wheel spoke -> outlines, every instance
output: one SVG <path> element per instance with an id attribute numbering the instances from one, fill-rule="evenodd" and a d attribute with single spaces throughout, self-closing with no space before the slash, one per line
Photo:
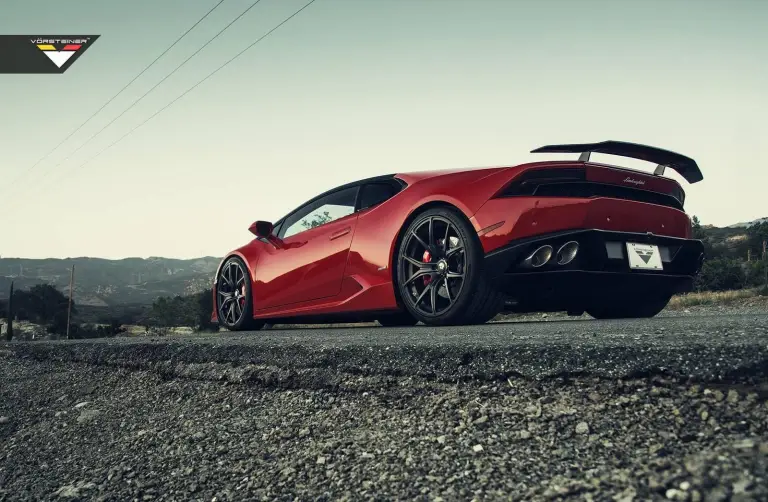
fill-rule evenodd
<path id="1" fill-rule="evenodd" d="M 450 257 L 459 252 L 463 252 L 464 248 L 460 243 L 457 247 L 451 249 L 446 252 L 446 258 Z"/>
<path id="2" fill-rule="evenodd" d="M 449 244 L 449 239 L 450 227 L 451 229 L 450 223 L 446 222 L 446 228 L 443 247 L 447 257 L 447 255 Z"/>
<path id="3" fill-rule="evenodd" d="M 238 320 L 242 314 L 242 306 L 239 301 L 234 301 L 233 303 L 234 307 L 234 311 L 236 315 Z"/>
<path id="4" fill-rule="evenodd" d="M 235 286 L 236 287 L 238 283 L 238 281 L 239 271 L 240 271 L 238 266 L 230 266 L 230 270 L 231 276 L 230 275 L 231 280 Z"/>
<path id="5" fill-rule="evenodd" d="M 412 231 L 412 235 L 426 250 L 430 250 L 431 249 L 429 245 L 428 245 L 417 235 L 415 231 Z"/>
<path id="6" fill-rule="evenodd" d="M 404 255 L 403 258 L 405 260 L 419 268 L 424 268 L 424 266 L 428 264 L 427 263 L 419 261 L 413 258 Z"/>
<path id="7" fill-rule="evenodd" d="M 420 270 L 419 270 L 412 275 L 404 284 L 404 285 L 408 285 L 414 280 L 420 277 L 430 275 L 430 276 L 434 273 L 430 270 L 424 269 Z"/>
<path id="8" fill-rule="evenodd" d="M 443 280 L 444 286 L 445 284 L 447 298 L 449 302 L 449 306 L 453 304 L 453 300 L 451 296 L 450 289 L 450 287 L 448 283 L 448 277 L 446 276 Z"/>
<path id="9" fill-rule="evenodd" d="M 453 272 L 451 272 L 449 271 L 446 276 L 446 279 L 453 279 L 462 278 L 463 280 L 464 275 L 463 273 Z"/>
<path id="10" fill-rule="evenodd" d="M 430 245 L 431 246 L 435 244 L 434 233 L 434 218 L 430 217 L 428 221 L 428 241 Z"/>
<path id="11" fill-rule="evenodd" d="M 231 302 L 229 305 L 228 312 L 228 317 L 232 316 L 231 317 L 231 322 L 233 325 L 236 321 L 234 309 L 234 303 Z"/>
<path id="12" fill-rule="evenodd" d="M 424 289 L 418 297 L 414 303 L 418 306 L 421 301 L 429 291 L 433 288 L 434 282 L 430 282 Z"/>
<path id="13" fill-rule="evenodd" d="M 228 266 L 226 269 L 222 270 L 220 277 L 229 288 L 233 287 L 233 286 L 230 280 L 227 275 L 228 273 Z"/>
<path id="14" fill-rule="evenodd" d="M 432 312 L 434 314 L 438 313 L 437 312 L 437 292 L 438 288 L 435 286 L 431 288 L 430 296 L 430 300 Z M 429 283 L 432 284 L 434 283 Z"/>

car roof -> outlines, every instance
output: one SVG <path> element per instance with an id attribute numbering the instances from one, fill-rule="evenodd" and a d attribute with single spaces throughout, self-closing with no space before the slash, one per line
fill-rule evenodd
<path id="1" fill-rule="evenodd" d="M 345 189 L 363 185 L 367 183 L 383 182 L 396 180 L 402 184 L 408 185 L 419 181 L 444 175 L 473 171 L 478 171 L 478 175 L 485 171 L 507 168 L 511 166 L 492 166 L 488 167 L 468 167 L 438 170 L 405 172 L 382 175 L 361 179 L 337 186 L 321 193 L 307 200 L 300 205 L 294 208 L 274 223 L 275 225 L 279 225 L 288 217 L 303 207 L 331 194 Z"/>

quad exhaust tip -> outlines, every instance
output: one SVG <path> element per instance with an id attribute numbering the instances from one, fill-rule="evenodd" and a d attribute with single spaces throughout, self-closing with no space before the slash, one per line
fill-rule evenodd
<path id="1" fill-rule="evenodd" d="M 578 252 L 579 248 L 578 242 L 574 241 L 570 241 L 561 246 L 557 253 L 557 261 L 558 265 L 566 265 L 572 261 L 576 256 Z"/>
<path id="2" fill-rule="evenodd" d="M 537 268 L 542 266 L 549 262 L 554 252 L 552 246 L 548 245 L 543 245 L 535 250 L 524 262 L 527 265 L 534 268 Z"/>

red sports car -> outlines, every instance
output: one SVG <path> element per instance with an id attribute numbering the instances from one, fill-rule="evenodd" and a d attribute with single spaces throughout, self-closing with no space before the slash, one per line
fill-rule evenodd
<path id="1" fill-rule="evenodd" d="M 515 166 L 392 174 L 349 183 L 318 195 L 274 223 L 259 220 L 249 227 L 256 239 L 228 254 L 216 271 L 213 320 L 231 330 L 255 330 L 267 324 L 377 321 L 384 326 L 476 324 L 488 321 L 501 312 L 565 311 L 574 316 L 586 312 L 597 319 L 653 316 L 662 310 L 673 294 L 689 290 L 704 261 L 703 242 L 693 239 L 691 221 L 683 209 L 686 194 L 678 182 L 663 176 L 665 168 L 673 169 L 691 184 L 704 179 L 694 159 L 666 150 L 627 142 L 607 141 L 600 143 L 544 146 L 532 152 L 580 153 L 578 160 L 543 161 Z M 591 151 L 638 159 L 658 164 L 653 174 L 589 161 Z"/>

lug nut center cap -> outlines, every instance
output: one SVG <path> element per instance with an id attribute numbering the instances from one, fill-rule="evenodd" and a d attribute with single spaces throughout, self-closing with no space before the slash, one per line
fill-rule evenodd
<path id="1" fill-rule="evenodd" d="M 442 260 L 438 262 L 437 267 L 440 272 L 444 272 L 447 268 L 447 265 L 445 261 Z"/>

